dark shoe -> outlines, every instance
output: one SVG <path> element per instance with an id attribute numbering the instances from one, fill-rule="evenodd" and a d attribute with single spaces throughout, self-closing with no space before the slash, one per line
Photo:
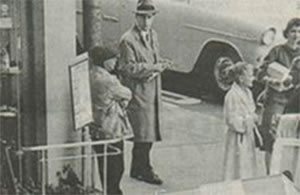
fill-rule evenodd
<path id="1" fill-rule="evenodd" d="M 147 183 L 157 185 L 161 185 L 163 182 L 159 177 L 158 175 L 152 172 L 151 172 L 147 174 L 140 174 L 132 172 L 130 175 L 130 177 L 138 180 L 143 181 Z"/>

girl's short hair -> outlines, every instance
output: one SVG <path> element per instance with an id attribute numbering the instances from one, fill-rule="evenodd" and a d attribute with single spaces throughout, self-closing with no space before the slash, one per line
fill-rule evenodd
<path id="1" fill-rule="evenodd" d="M 234 64 L 231 66 L 230 66 L 226 69 L 226 73 L 228 80 L 232 80 L 234 82 L 239 82 L 239 77 L 244 74 L 249 67 L 252 67 L 252 65 L 246 62 L 242 61 L 238 61 L 238 62 Z"/>
<path id="2" fill-rule="evenodd" d="M 102 66 L 105 61 L 111 58 L 113 58 L 117 56 L 118 54 L 118 49 L 114 47 L 109 45 L 107 45 L 100 47 L 101 46 L 96 46 L 92 48 L 89 52 L 89 56 L 93 61 L 94 65 L 97 65 Z"/>
<path id="3" fill-rule="evenodd" d="M 293 18 L 289 20 L 285 29 L 283 32 L 283 35 L 286 39 L 287 37 L 289 32 L 292 27 L 297 26 L 297 27 L 300 26 L 300 18 Z"/>

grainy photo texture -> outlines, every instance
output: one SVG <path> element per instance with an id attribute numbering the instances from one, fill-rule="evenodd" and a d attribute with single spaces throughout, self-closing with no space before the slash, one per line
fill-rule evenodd
<path id="1" fill-rule="evenodd" d="M 0 0 L 0 195 L 7 195 L 257 195 L 295 195 L 300 193 L 300 0 Z"/>

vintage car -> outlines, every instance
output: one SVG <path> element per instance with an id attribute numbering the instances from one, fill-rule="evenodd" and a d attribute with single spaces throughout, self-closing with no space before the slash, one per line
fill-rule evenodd
<path id="1" fill-rule="evenodd" d="M 160 12 L 155 18 L 154 27 L 158 33 L 162 57 L 170 59 L 174 62 L 174 66 L 163 74 L 163 88 L 175 92 L 191 96 L 221 100 L 228 89 L 230 85 L 224 81 L 222 77 L 225 64 L 222 64 L 222 59 L 228 58 L 235 62 L 240 60 L 244 60 L 256 66 L 259 66 L 263 58 L 275 42 L 277 31 L 275 27 L 262 24 L 256 24 L 261 21 L 251 22 L 231 14 L 225 14 L 202 8 L 201 4 L 192 4 L 190 0 L 154 0 Z M 104 40 L 111 41 L 119 40 L 121 36 L 134 22 L 134 15 L 132 11 L 135 9 L 137 0 L 102 0 L 103 19 L 102 34 Z"/>

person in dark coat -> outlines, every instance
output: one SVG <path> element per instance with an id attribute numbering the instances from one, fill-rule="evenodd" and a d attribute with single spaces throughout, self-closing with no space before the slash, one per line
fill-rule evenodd
<path id="1" fill-rule="evenodd" d="M 300 54 L 298 57 L 294 58 L 293 63 L 292 73 L 293 77 L 293 83 L 294 87 L 292 92 L 290 96 L 286 107 L 284 112 L 287 113 L 300 113 Z M 299 42 L 299 49 L 300 47 L 300 40 Z"/>
<path id="2" fill-rule="evenodd" d="M 160 129 L 161 125 L 161 80 L 160 73 L 164 71 L 170 64 L 169 61 L 161 59 L 159 53 L 159 46 L 156 32 L 151 28 L 154 17 L 157 12 L 155 6 L 151 0 L 139 0 L 137 4 L 137 8 L 134 12 L 136 17 L 136 23 L 122 37 L 120 43 L 120 57 L 117 70 L 121 76 L 123 84 L 130 88 L 133 94 L 133 97 L 128 106 L 128 115 L 133 128 L 134 135 L 133 142 L 132 158 L 130 176 L 133 178 L 153 184 L 162 184 L 162 180 L 153 171 L 150 160 L 150 152 L 154 142 L 162 140 L 161 139 Z"/>
<path id="3" fill-rule="evenodd" d="M 300 37 L 300 18 L 292 18 L 288 23 L 286 28 L 283 33 L 284 37 L 287 39 L 286 43 L 279 45 L 275 46 L 269 53 L 266 57 L 263 64 L 260 68 L 258 75 L 258 79 L 266 83 L 269 87 L 267 88 L 265 101 L 264 104 L 264 109 L 261 127 L 260 129 L 264 140 L 264 146 L 263 148 L 266 152 L 265 160 L 266 162 L 267 174 L 269 173 L 270 165 L 271 154 L 274 141 L 274 135 L 272 132 L 272 120 L 274 115 L 283 113 L 289 101 L 293 89 L 285 90 L 279 92 L 272 88 L 272 85 L 277 85 L 281 82 L 273 78 L 270 78 L 267 72 L 269 65 L 273 62 L 278 62 L 283 66 L 291 70 L 290 76 L 284 81 L 286 87 L 292 83 L 296 86 L 298 70 L 293 67 L 293 61 L 296 57 L 300 56 L 300 49 L 299 45 Z"/>
<path id="4" fill-rule="evenodd" d="M 121 151 L 121 153 L 116 155 L 109 155 L 107 158 L 107 195 L 122 195 L 122 191 L 120 185 L 121 180 L 124 170 L 123 141 L 128 136 L 132 135 L 132 129 L 126 114 L 125 108 L 132 96 L 131 90 L 121 84 L 117 77 L 108 72 L 114 65 L 116 61 L 114 59 L 116 51 L 110 48 L 94 47 L 89 53 L 93 65 L 90 70 L 90 80 L 91 88 L 92 106 L 94 122 L 90 127 L 90 132 L 92 140 L 94 141 L 110 139 L 119 139 L 121 140 L 111 145 Z M 98 166 L 101 181 L 103 185 L 104 166 L 103 168 L 104 162 L 103 156 L 98 156 Z M 93 148 L 97 154 L 103 154 L 104 150 L 104 145 L 95 145 Z M 108 147 L 108 152 L 115 152 L 115 151 Z"/>

